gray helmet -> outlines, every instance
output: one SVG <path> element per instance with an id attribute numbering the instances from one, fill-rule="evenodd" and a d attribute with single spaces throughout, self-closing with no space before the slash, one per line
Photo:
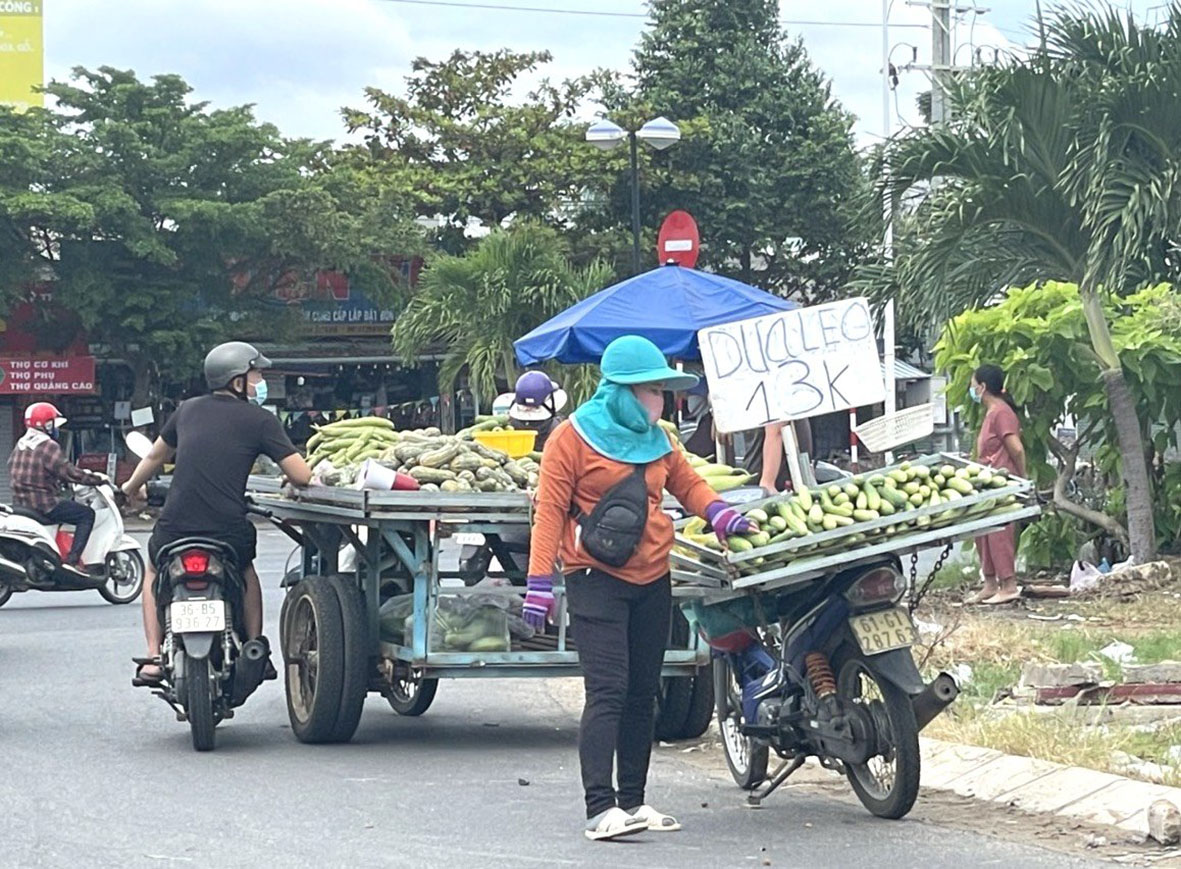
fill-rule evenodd
<path id="1" fill-rule="evenodd" d="M 238 341 L 232 341 L 218 345 L 207 354 L 204 363 L 204 373 L 208 388 L 214 390 L 227 388 L 234 378 L 245 375 L 252 370 L 269 368 L 272 363 L 251 344 Z"/>

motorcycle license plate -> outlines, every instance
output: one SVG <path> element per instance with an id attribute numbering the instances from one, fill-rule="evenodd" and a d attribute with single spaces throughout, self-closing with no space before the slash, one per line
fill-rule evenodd
<path id="1" fill-rule="evenodd" d="M 455 535 L 455 540 L 458 545 L 463 546 L 482 546 L 485 542 L 484 534 L 479 533 L 460 533 Z"/>
<path id="2" fill-rule="evenodd" d="M 224 600 L 185 600 L 170 603 L 170 620 L 171 628 L 174 633 L 215 632 L 224 630 L 226 626 L 225 607 Z"/>
<path id="3" fill-rule="evenodd" d="M 849 617 L 849 624 L 864 654 L 873 655 L 900 648 L 909 647 L 917 641 L 917 634 L 909 615 L 904 609 L 897 607 L 891 609 Z"/>

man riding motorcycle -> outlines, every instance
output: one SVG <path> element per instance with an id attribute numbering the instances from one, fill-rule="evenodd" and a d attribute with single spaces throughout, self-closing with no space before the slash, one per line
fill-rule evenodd
<path id="1" fill-rule="evenodd" d="M 292 484 L 304 487 L 311 479 L 310 469 L 294 447 L 276 416 L 261 407 L 268 393 L 262 371 L 272 364 L 253 346 L 244 342 L 227 342 L 212 349 L 204 361 L 204 374 L 210 393 L 183 402 L 165 424 L 147 456 L 143 458 L 122 490 L 130 497 L 138 497 L 145 482 L 175 455 L 176 466 L 162 513 L 149 542 L 149 558 L 143 596 L 143 618 L 149 658 L 158 659 L 162 639 L 154 588 L 156 556 L 163 547 L 182 538 L 197 536 L 220 540 L 234 548 L 245 584 L 243 612 L 248 639 L 261 637 L 263 621 L 261 587 L 253 564 L 256 554 L 256 531 L 247 518 L 246 486 L 251 469 L 260 454 L 275 461 Z M 162 672 L 156 664 L 143 664 L 136 673 L 141 682 L 160 678 Z M 274 678 L 274 668 L 268 663 L 268 678 Z"/>
<path id="2" fill-rule="evenodd" d="M 66 569 L 81 574 L 85 573 L 80 562 L 95 523 L 94 509 L 62 496 L 62 484 L 98 485 L 105 481 L 105 477 L 78 468 L 66 460 L 63 450 L 56 440 L 57 432 L 67 422 L 55 405 L 48 402 L 37 402 L 25 409 L 24 420 L 27 430 L 17 443 L 8 460 L 14 506 L 31 511 L 45 524 L 72 524 L 75 529 L 72 545 L 62 564 Z"/>

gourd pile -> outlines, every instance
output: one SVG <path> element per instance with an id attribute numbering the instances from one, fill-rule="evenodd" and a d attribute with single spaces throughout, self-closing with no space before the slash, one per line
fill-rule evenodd
<path id="1" fill-rule="evenodd" d="M 307 444 L 308 461 L 321 483 L 331 486 L 347 486 L 353 484 L 360 464 L 371 459 L 388 468 L 408 475 L 419 483 L 422 491 L 469 492 L 513 492 L 536 488 L 541 454 L 534 453 L 516 460 L 471 438 L 471 429 L 457 435 L 445 435 L 436 427 L 398 432 L 388 419 L 369 417 L 331 423 L 318 428 Z"/>
<path id="2" fill-rule="evenodd" d="M 960 501 L 1014 484 L 1005 472 L 974 465 L 957 468 L 949 464 L 937 467 L 907 462 L 867 477 L 854 477 L 845 482 L 789 495 L 743 509 L 744 514 L 759 525 L 758 532 L 730 537 L 724 547 L 699 517 L 686 524 L 679 535 L 683 540 L 718 551 L 742 553 L 773 547 L 794 540 L 847 529 L 844 534 L 831 534 L 815 542 L 788 547 L 742 562 L 742 572 L 759 572 L 769 563 L 780 563 L 826 551 L 845 549 L 864 541 L 945 526 L 965 517 L 975 517 L 1021 509 L 1015 494 L 1000 495 L 957 507 Z M 691 549 L 681 547 L 681 554 L 696 557 Z M 939 507 L 914 517 L 908 514 Z M 858 526 L 867 526 L 863 533 Z"/>

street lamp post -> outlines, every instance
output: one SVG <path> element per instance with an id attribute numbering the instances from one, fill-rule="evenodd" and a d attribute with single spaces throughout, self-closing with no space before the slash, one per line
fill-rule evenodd
<path id="1" fill-rule="evenodd" d="M 627 139 L 629 143 L 631 180 L 632 230 L 633 238 L 632 265 L 633 275 L 641 271 L 640 256 L 641 230 L 638 167 L 638 141 L 643 141 L 656 150 L 663 150 L 677 143 L 681 137 L 679 128 L 667 118 L 660 117 L 646 123 L 637 131 L 628 131 L 605 119 L 599 121 L 589 127 L 586 133 L 586 141 L 604 151 L 613 149 Z"/>

